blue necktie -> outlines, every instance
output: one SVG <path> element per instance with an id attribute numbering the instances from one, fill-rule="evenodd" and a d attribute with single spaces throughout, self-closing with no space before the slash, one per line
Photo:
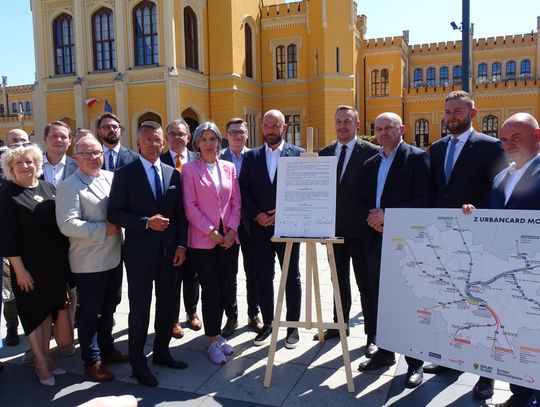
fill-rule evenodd
<path id="1" fill-rule="evenodd" d="M 110 171 L 114 171 L 115 167 L 114 165 L 114 161 L 113 150 L 109 149 L 108 152 L 109 152 L 108 163 L 108 170 Z"/>
<path id="2" fill-rule="evenodd" d="M 445 174 L 446 184 L 448 184 L 452 172 L 454 161 L 455 149 L 456 151 L 456 145 L 458 141 L 458 139 L 454 137 L 452 137 L 449 147 L 448 155 L 445 167 Z"/>
<path id="3" fill-rule="evenodd" d="M 154 171 L 154 180 L 155 190 L 156 200 L 160 202 L 163 196 L 163 192 L 161 182 L 161 180 L 159 176 L 157 167 L 153 164 L 152 168 Z"/>

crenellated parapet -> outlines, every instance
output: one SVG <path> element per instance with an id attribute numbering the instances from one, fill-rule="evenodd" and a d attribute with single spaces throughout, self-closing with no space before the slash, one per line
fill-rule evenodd
<path id="1" fill-rule="evenodd" d="M 443 52 L 452 51 L 461 51 L 461 41 L 449 41 L 447 42 L 443 42 L 424 44 L 416 44 L 409 47 L 411 55 L 419 55 L 417 54 L 426 55 L 435 54 Z"/>
<path id="2" fill-rule="evenodd" d="M 404 43 L 404 40 L 402 36 L 397 36 L 393 37 L 389 37 L 369 39 L 365 39 L 365 48 L 380 48 L 393 46 L 397 46 L 401 47 Z"/>
<path id="3" fill-rule="evenodd" d="M 34 85 L 32 84 L 27 84 L 25 85 L 8 86 L 7 88 L 7 92 L 9 95 L 20 94 L 25 94 L 30 93 L 33 91 Z M 0 95 L 3 95 L 3 89 L 0 89 Z"/>
<path id="4" fill-rule="evenodd" d="M 535 46 L 537 39 L 537 33 L 533 33 L 531 34 L 513 35 L 492 37 L 484 38 L 477 39 L 473 41 L 473 48 L 477 50 L 488 49 L 498 49 L 511 48 L 515 49 L 516 47 L 525 46 Z"/>
<path id="5" fill-rule="evenodd" d="M 304 1 L 295 2 L 280 4 L 263 6 L 261 10 L 263 18 L 267 17 L 270 18 L 274 18 L 288 16 L 299 15 L 306 14 L 306 5 Z"/>

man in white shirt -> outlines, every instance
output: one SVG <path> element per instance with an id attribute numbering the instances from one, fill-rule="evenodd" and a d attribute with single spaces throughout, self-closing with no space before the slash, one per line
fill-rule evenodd
<path id="1" fill-rule="evenodd" d="M 43 162 L 43 174 L 40 178 L 45 180 L 51 183 L 55 186 L 77 170 L 77 165 L 74 160 L 66 155 L 67 150 L 71 144 L 71 129 L 67 124 L 61 121 L 55 121 L 45 126 L 44 137 L 44 142 L 46 150 Z"/>

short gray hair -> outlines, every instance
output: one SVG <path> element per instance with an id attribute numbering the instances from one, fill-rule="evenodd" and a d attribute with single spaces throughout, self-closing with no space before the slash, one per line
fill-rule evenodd
<path id="1" fill-rule="evenodd" d="M 43 172 L 42 168 L 43 160 L 43 153 L 37 145 L 33 144 L 31 144 L 24 146 L 18 146 L 14 148 L 8 148 L 2 155 L 0 161 L 1 169 L 2 167 L 3 177 L 9 181 L 13 181 L 13 173 L 12 164 L 14 160 L 27 153 L 31 151 L 37 170 L 35 176 L 37 178 L 39 178 Z"/>
<path id="2" fill-rule="evenodd" d="M 221 151 L 222 141 L 222 136 L 220 131 L 216 124 L 210 121 L 207 121 L 200 124 L 196 129 L 193 135 L 192 145 L 195 152 L 200 153 L 199 143 L 202 133 L 208 130 L 212 131 L 216 136 L 218 140 L 217 148 L 216 153 L 217 155 Z"/>

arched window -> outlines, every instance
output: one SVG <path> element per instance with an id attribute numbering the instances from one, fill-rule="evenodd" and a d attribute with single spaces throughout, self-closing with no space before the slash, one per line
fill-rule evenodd
<path id="1" fill-rule="evenodd" d="M 286 66 L 285 53 L 285 46 L 281 45 L 276 47 L 276 78 L 279 79 L 285 79 L 286 75 L 285 66 Z"/>
<path id="2" fill-rule="evenodd" d="M 428 145 L 429 139 L 429 122 L 424 119 L 420 119 L 415 122 L 415 143 L 417 147 L 424 147 Z"/>
<path id="3" fill-rule="evenodd" d="M 0 115 L 4 115 L 5 113 L 4 105 L 2 104 L 0 104 Z"/>
<path id="4" fill-rule="evenodd" d="M 388 96 L 389 92 L 388 88 L 389 82 L 389 70 L 385 68 L 381 70 L 381 96 Z"/>
<path id="5" fill-rule="evenodd" d="M 530 77 L 531 73 L 531 64 L 530 60 L 526 59 L 520 62 L 520 76 L 525 78 Z"/>
<path id="6" fill-rule="evenodd" d="M 422 86 L 423 76 L 423 72 L 421 68 L 416 68 L 413 73 L 413 85 L 414 87 L 418 87 Z"/>
<path id="7" fill-rule="evenodd" d="M 155 2 L 145 0 L 138 4 L 133 11 L 133 17 L 135 44 L 135 64 L 138 66 L 159 64 L 158 20 L 157 9 Z"/>
<path id="8" fill-rule="evenodd" d="M 515 79 L 516 75 L 516 65 L 515 61 L 511 60 L 506 63 L 506 78 L 507 80 L 511 80 Z"/>
<path id="9" fill-rule="evenodd" d="M 92 16 L 93 38 L 94 68 L 96 70 L 110 70 L 116 68 L 115 53 L 115 38 L 113 13 L 111 9 L 103 7 L 96 11 Z"/>
<path id="10" fill-rule="evenodd" d="M 492 115 L 487 115 L 487 116 L 483 118 L 482 125 L 482 131 L 483 133 L 491 136 L 496 137 L 498 136 L 498 119 L 496 116 Z"/>
<path id="11" fill-rule="evenodd" d="M 492 65 L 492 80 L 493 82 L 497 82 L 501 80 L 501 73 L 502 71 L 500 62 L 494 62 Z"/>
<path id="12" fill-rule="evenodd" d="M 31 102 L 27 101 L 26 103 L 25 101 L 25 110 L 27 113 L 31 113 L 32 109 L 32 107 Z"/>
<path id="13" fill-rule="evenodd" d="M 160 124 L 161 125 L 162 124 L 162 120 L 160 116 L 152 112 L 147 112 L 142 115 L 141 115 L 137 121 L 137 128 L 139 128 L 142 123 L 146 121 L 154 121 Z"/>
<path id="14" fill-rule="evenodd" d="M 58 75 L 76 73 L 76 64 L 75 45 L 73 25 L 73 18 L 69 15 L 64 13 L 57 17 L 53 22 L 53 36 L 55 55 L 55 74 Z"/>
<path id="15" fill-rule="evenodd" d="M 297 78 L 297 46 L 294 44 L 290 44 L 287 48 L 287 68 L 288 78 Z"/>
<path id="16" fill-rule="evenodd" d="M 442 119 L 441 122 L 441 138 L 442 138 L 449 134 L 449 132 L 446 126 L 446 123 L 444 119 Z"/>
<path id="17" fill-rule="evenodd" d="M 376 69 L 371 71 L 371 96 L 379 96 L 379 70 Z"/>
<path id="18" fill-rule="evenodd" d="M 436 82 L 435 77 L 436 73 L 435 68 L 431 67 L 427 69 L 426 74 L 426 85 L 430 87 L 431 87 L 435 86 Z"/>
<path id="19" fill-rule="evenodd" d="M 439 73 L 439 81 L 440 85 L 444 86 L 448 85 L 449 76 L 449 72 L 448 67 L 444 66 L 440 68 Z"/>
<path id="20" fill-rule="evenodd" d="M 252 31 L 248 23 L 244 23 L 245 41 L 245 73 L 248 78 L 253 78 L 253 58 L 252 47 L 253 43 L 252 36 Z"/>
<path id="21" fill-rule="evenodd" d="M 453 74 L 452 81 L 454 85 L 458 85 L 461 84 L 462 76 L 462 69 L 460 65 L 457 65 L 453 67 Z"/>
<path id="22" fill-rule="evenodd" d="M 12 113 L 16 113 L 18 111 L 17 107 L 17 103 L 15 102 L 13 102 L 12 105 Z"/>
<path id="23" fill-rule="evenodd" d="M 477 78 L 477 83 L 486 83 L 487 81 L 487 64 L 485 63 L 481 63 L 478 65 Z"/>
<path id="24" fill-rule="evenodd" d="M 198 27 L 197 18 L 194 12 L 191 7 L 184 7 L 184 31 L 185 49 L 185 53 L 186 67 L 196 70 L 199 70 L 198 41 Z"/>

